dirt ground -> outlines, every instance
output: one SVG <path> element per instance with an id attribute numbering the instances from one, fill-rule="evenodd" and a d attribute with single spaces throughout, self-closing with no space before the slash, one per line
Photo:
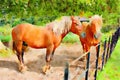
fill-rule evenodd
<path id="1" fill-rule="evenodd" d="M 76 43 L 74 44 L 62 44 L 56 49 L 53 60 L 51 63 L 52 66 L 49 72 L 48 71 L 46 75 L 45 76 L 42 72 L 42 68 L 45 64 L 45 51 L 46 53 L 45 49 L 34 49 L 30 48 L 28 52 L 26 52 L 24 57 L 25 63 L 28 68 L 28 71 L 27 71 L 23 73 L 19 72 L 18 69 L 18 60 L 16 56 L 17 55 L 12 55 L 11 57 L 7 58 L 0 58 L 0 80 L 63 80 L 64 76 L 65 63 L 67 62 L 71 62 L 72 61 L 78 57 L 82 55 L 83 49 L 82 51 L 82 47 L 80 43 Z M 70 66 L 69 71 L 70 69 L 69 80 L 71 80 L 75 74 L 77 74 L 76 72 L 77 68 L 73 67 L 71 67 Z M 91 56 L 92 56 L 90 61 L 93 62 L 91 61 L 95 60 L 95 49 L 93 48 L 90 50 L 92 51 Z M 79 62 L 80 66 L 84 66 L 83 61 L 81 61 Z M 81 71 L 85 70 L 81 67 L 80 70 Z M 76 80 L 78 79 L 73 79 Z"/>

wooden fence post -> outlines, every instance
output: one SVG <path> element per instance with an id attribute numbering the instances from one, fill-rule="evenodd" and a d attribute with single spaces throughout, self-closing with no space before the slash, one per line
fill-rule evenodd
<path id="1" fill-rule="evenodd" d="M 87 70 L 85 76 L 85 80 L 89 80 L 88 79 L 89 68 L 90 58 L 90 52 L 88 52 L 87 57 L 87 61 L 86 68 Z"/>
<path id="2" fill-rule="evenodd" d="M 68 80 L 69 72 L 69 64 L 67 62 L 65 65 L 64 76 L 64 80 Z"/>
<path id="3" fill-rule="evenodd" d="M 100 44 L 96 47 L 98 48 L 97 51 L 96 58 L 96 62 L 95 71 L 94 80 L 96 80 L 98 67 L 98 61 L 100 49 Z"/>
<path id="4" fill-rule="evenodd" d="M 114 47 L 113 40 L 113 34 L 111 38 L 110 50 L 110 58 L 111 56 L 111 55 L 113 51 L 113 45 Z"/>
<path id="5" fill-rule="evenodd" d="M 110 57 L 112 53 L 112 51 L 113 51 L 118 40 L 120 36 L 120 27 L 119 27 L 116 32 L 112 35 L 110 48 Z"/>
<path id="6" fill-rule="evenodd" d="M 100 70 L 103 70 L 104 63 L 105 59 L 104 61 L 106 49 L 106 39 L 104 42 L 104 51 L 102 57 L 102 69 Z"/>
<path id="7" fill-rule="evenodd" d="M 109 37 L 109 59 L 111 55 L 111 37 Z"/>
<path id="8" fill-rule="evenodd" d="M 106 58 L 106 62 L 107 62 L 109 54 L 110 42 L 110 37 L 107 44 L 107 49 Z"/>

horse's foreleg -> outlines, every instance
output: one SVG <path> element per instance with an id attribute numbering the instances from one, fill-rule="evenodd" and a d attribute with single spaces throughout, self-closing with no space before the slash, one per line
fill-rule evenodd
<path id="1" fill-rule="evenodd" d="M 54 45 L 52 45 L 48 47 L 46 53 L 46 64 L 43 68 L 43 73 L 47 73 L 45 72 L 50 69 L 50 61 L 51 61 L 54 54 Z"/>
<path id="2" fill-rule="evenodd" d="M 86 45 L 85 44 L 84 53 L 87 53 L 85 57 L 84 58 L 84 65 L 85 65 L 84 69 L 86 69 L 86 67 L 88 56 L 88 51 L 90 50 L 90 46 Z"/>
<path id="3" fill-rule="evenodd" d="M 86 45 L 84 44 L 82 44 L 83 52 L 83 54 L 85 54 L 87 50 L 86 49 Z M 82 59 L 82 61 L 86 61 L 86 58 L 85 55 Z"/>

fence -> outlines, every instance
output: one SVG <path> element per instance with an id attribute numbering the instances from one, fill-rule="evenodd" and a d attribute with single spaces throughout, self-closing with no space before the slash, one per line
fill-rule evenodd
<path id="1" fill-rule="evenodd" d="M 101 72 L 103 70 L 104 66 L 107 62 L 109 58 L 110 58 L 113 51 L 116 45 L 120 35 L 120 26 L 110 38 L 109 36 L 109 39 L 104 41 L 104 45 L 103 46 L 104 48 L 101 56 L 100 54 L 99 56 L 100 48 L 101 45 L 99 44 L 96 46 L 98 50 L 97 51 L 96 56 L 96 60 L 94 61 L 90 64 L 90 52 L 91 51 L 87 52 L 73 61 L 74 62 L 67 64 L 69 63 L 67 63 L 64 73 L 64 80 L 72 80 L 77 76 L 75 75 L 78 75 L 76 71 L 76 74 L 70 79 L 69 78 L 69 73 L 70 75 L 69 66 L 74 64 L 75 63 L 83 57 L 87 55 L 88 56 L 86 64 L 86 68 L 75 80 L 77 79 L 80 80 L 84 77 L 85 77 L 85 80 L 89 80 L 89 70 L 92 64 L 95 63 L 95 71 L 93 72 L 94 74 L 94 80 L 96 80 L 98 68 L 98 59 L 100 57 L 102 57 L 102 64 L 100 65 L 99 66 L 101 66 Z M 80 70 L 80 69 L 78 66 L 79 70 Z"/>

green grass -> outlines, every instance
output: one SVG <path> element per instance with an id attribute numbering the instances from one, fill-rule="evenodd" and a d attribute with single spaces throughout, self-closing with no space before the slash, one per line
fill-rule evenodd
<path id="1" fill-rule="evenodd" d="M 106 33 L 102 33 L 101 42 L 105 42 L 104 41 L 109 39 L 109 36 L 110 38 L 115 31 L 116 30 L 114 30 L 112 30 Z"/>
<path id="2" fill-rule="evenodd" d="M 11 35 L 5 35 L 7 36 L 0 35 L 0 40 L 3 42 L 9 42 L 11 39 Z"/>
<path id="3" fill-rule="evenodd" d="M 12 27 L 11 29 L 9 25 L 4 26 L 0 27 L 0 40 L 3 42 L 9 42 L 11 39 L 11 31 Z"/>
<path id="4" fill-rule="evenodd" d="M 107 64 L 105 64 L 103 71 L 99 71 L 97 78 L 97 80 L 120 80 L 120 51 L 119 53 L 120 49 L 120 40 L 119 40 L 112 54 L 110 59 L 108 60 Z"/>
<path id="5" fill-rule="evenodd" d="M 0 57 L 3 57 L 1 58 L 5 57 L 9 57 L 13 54 L 12 50 L 8 49 L 0 49 Z"/>
<path id="6" fill-rule="evenodd" d="M 68 34 L 63 38 L 62 42 L 65 43 L 70 43 L 81 42 L 79 40 L 79 36 L 75 35 L 77 34 L 70 33 Z"/>

